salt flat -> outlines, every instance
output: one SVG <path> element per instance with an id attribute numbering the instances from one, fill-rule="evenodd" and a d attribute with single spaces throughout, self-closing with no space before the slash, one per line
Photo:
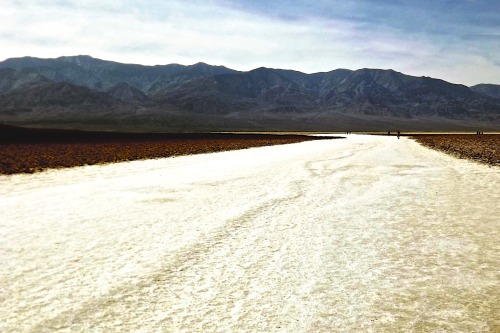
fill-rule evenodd
<path id="1" fill-rule="evenodd" d="M 0 176 L 0 332 L 136 331 L 149 332 L 431 332 L 435 331 L 474 332 L 500 332 L 500 169 L 462 161 L 425 148 L 406 138 L 352 135 L 342 140 L 324 140 L 246 150 L 49 171 L 31 175 Z"/>

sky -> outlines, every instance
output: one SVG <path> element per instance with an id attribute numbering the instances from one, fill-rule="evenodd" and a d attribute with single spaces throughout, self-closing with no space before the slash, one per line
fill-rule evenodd
<path id="1" fill-rule="evenodd" d="M 352 69 L 371 68 L 392 69 L 410 75 L 436 77 L 450 82 L 468 85 L 483 83 L 500 84 L 500 0 L 494 0 L 295 0 L 167 0 L 0 0 L 0 61 L 14 57 L 30 56 L 44 58 L 55 58 L 60 56 L 87 55 L 106 60 L 147 65 L 178 63 L 186 65 L 202 62 L 244 71 L 263 66 L 273 68 L 292 69 L 308 73 L 329 71 L 340 68 Z"/>

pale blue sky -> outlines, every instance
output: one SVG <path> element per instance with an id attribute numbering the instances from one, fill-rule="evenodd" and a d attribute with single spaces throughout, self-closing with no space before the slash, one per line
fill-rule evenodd
<path id="1" fill-rule="evenodd" d="M 468 85 L 480 83 L 500 83 L 500 1 L 496 0 L 377 0 L 328 1 L 324 0 L 271 1 L 251 0 L 159 1 L 105 0 L 0 0 L 0 60 L 20 56 L 53 57 L 83 54 L 114 61 L 151 65 L 172 63 L 191 64 L 202 61 L 210 64 L 221 65 L 240 70 L 249 70 L 261 66 L 292 69 L 308 72 L 328 71 L 339 68 L 391 68 L 410 75 L 425 75 Z"/>

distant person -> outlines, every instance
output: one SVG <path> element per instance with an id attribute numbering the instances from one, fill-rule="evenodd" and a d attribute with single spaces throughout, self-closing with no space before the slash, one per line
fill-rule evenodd
<path id="1" fill-rule="evenodd" d="M 397 137 L 399 140 L 401 132 L 398 130 L 397 133 Z"/>
<path id="2" fill-rule="evenodd" d="M 388 136 L 390 136 L 391 132 L 389 130 L 388 132 Z"/>

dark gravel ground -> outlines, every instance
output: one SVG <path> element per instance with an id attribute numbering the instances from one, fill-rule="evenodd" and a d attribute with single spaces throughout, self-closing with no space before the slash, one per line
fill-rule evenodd
<path id="1" fill-rule="evenodd" d="M 140 133 L 94 132 L 59 130 L 31 129 L 0 125 L 0 174 L 31 173 L 51 168 L 58 168 L 136 160 L 215 152 L 263 146 L 276 145 L 321 139 L 331 139 L 335 137 L 323 137 L 289 134 L 241 134 L 219 133 L 176 133 L 168 134 L 152 133 L 148 134 Z M 423 145 L 455 156 L 498 167 L 500 166 L 500 134 L 406 134 Z"/>
<path id="2" fill-rule="evenodd" d="M 315 137 L 303 135 L 243 134 L 216 133 L 168 134 L 121 133 L 29 129 L 0 125 L 0 174 L 31 173 L 40 171 L 50 168 L 59 168 L 136 160 L 215 152 L 263 146 L 287 144 L 320 139 L 332 139 L 332 137 Z"/>
<path id="3" fill-rule="evenodd" d="M 459 158 L 469 159 L 481 163 L 499 167 L 500 165 L 500 134 L 483 134 L 479 135 L 473 134 L 416 134 L 412 136 L 416 141 L 425 146 L 450 154 Z"/>

